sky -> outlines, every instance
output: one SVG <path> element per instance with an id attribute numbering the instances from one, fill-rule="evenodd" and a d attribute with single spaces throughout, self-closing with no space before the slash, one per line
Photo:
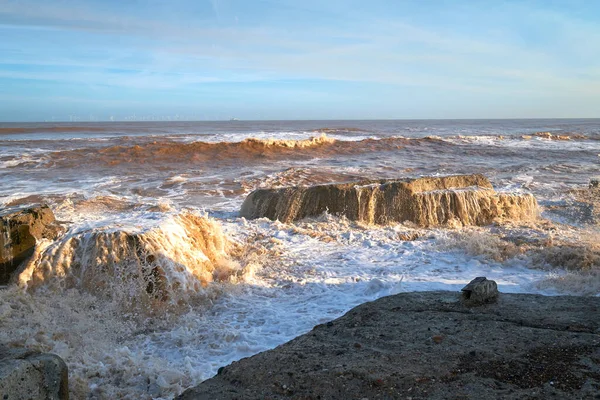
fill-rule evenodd
<path id="1" fill-rule="evenodd" d="M 366 119 L 491 118 L 600 118 L 600 1 L 404 0 L 79 0 L 0 0 L 0 121 L 96 120 L 136 118 L 241 119 Z"/>

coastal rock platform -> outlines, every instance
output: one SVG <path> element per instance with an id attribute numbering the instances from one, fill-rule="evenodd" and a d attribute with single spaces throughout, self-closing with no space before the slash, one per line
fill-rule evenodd
<path id="1" fill-rule="evenodd" d="M 538 214 L 537 202 L 532 194 L 502 193 L 496 192 L 487 178 L 479 174 L 410 179 L 362 181 L 350 183 L 329 184 L 306 187 L 299 186 L 274 189 L 258 189 L 250 193 L 241 207 L 240 216 L 251 219 L 264 217 L 283 222 L 290 222 L 328 212 L 335 215 L 343 215 L 349 219 L 370 224 L 386 224 L 392 222 L 410 221 L 420 226 L 434 226 L 452 223 L 462 225 L 486 225 L 498 220 L 508 220 L 512 221 L 534 219 Z"/>
<path id="2" fill-rule="evenodd" d="M 179 400 L 206 399 L 464 399 L 499 398 L 508 399 L 537 398 L 563 398 L 590 399 L 599 398 L 600 388 L 600 297 L 549 297 L 527 294 L 500 294 L 495 302 L 477 306 L 465 305 L 456 292 L 417 292 L 394 295 L 358 306 L 339 319 L 317 326 L 311 331 L 279 347 L 239 361 L 220 369 L 218 375 L 183 393 Z"/>

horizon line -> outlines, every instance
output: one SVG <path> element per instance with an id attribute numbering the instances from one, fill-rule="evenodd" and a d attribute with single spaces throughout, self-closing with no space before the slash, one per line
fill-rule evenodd
<path id="1" fill-rule="evenodd" d="M 228 122 L 232 123 L 247 122 L 309 122 L 332 121 L 477 121 L 528 120 L 600 120 L 600 116 L 596 117 L 518 117 L 514 118 L 510 117 L 504 118 L 374 118 L 365 118 L 367 119 L 357 118 L 327 119 L 235 119 L 237 120 L 223 119 L 206 120 L 194 119 L 160 120 L 124 120 L 120 119 L 116 120 L 80 121 L 58 120 L 52 121 L 45 120 L 17 121 L 0 121 L 0 124 L 20 124 L 27 123 L 38 124 L 45 123 L 50 124 L 63 123 L 71 125 L 74 124 L 115 123 L 161 123 L 184 122 Z"/>

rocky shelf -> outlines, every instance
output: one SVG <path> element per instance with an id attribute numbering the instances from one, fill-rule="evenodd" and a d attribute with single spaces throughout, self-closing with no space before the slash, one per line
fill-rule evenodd
<path id="1" fill-rule="evenodd" d="M 600 297 L 549 297 L 527 294 L 500 294 L 493 302 L 476 305 L 466 302 L 455 292 L 417 292 L 394 295 L 358 306 L 339 319 L 317 326 L 311 331 L 279 347 L 239 361 L 220 369 L 218 375 L 183 393 L 178 399 L 387 399 L 410 398 L 416 399 L 551 398 L 597 398 L 600 391 Z"/>

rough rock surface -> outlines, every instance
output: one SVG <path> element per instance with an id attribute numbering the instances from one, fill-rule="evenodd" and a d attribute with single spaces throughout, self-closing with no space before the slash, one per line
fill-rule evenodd
<path id="1" fill-rule="evenodd" d="M 372 224 L 411 221 L 421 226 L 433 226 L 456 222 L 465 225 L 485 225 L 497 220 L 507 219 L 512 220 L 534 219 L 538 214 L 537 202 L 531 194 L 512 194 L 495 192 L 490 182 L 481 174 L 438 177 L 428 177 L 415 179 L 364 181 L 352 183 L 319 185 L 310 187 L 292 187 L 277 189 L 258 189 L 249 194 L 241 208 L 240 215 L 247 218 L 259 218 L 263 217 L 284 222 L 289 222 L 312 216 L 317 216 L 326 211 L 332 214 L 345 216 L 349 219 Z"/>
<path id="2" fill-rule="evenodd" d="M 235 362 L 219 371 L 218 375 L 183 393 L 178 399 L 397 399 L 401 398 L 426 399 L 543 399 L 550 398 L 595 399 L 600 394 L 600 297 L 548 297 L 524 294 L 500 294 L 496 302 L 476 307 L 466 307 L 460 300 L 460 294 L 453 292 L 416 292 L 391 296 L 358 306 L 339 319 L 315 327 L 312 331 L 272 350 Z"/>
<path id="3" fill-rule="evenodd" d="M 34 205 L 36 206 L 13 207 L 0 210 L 0 285 L 8 283 L 11 275 L 23 261 L 33 254 L 37 240 L 44 238 L 51 239 L 55 239 L 60 232 L 61 228 L 56 224 L 54 215 L 47 205 Z"/>
<path id="4" fill-rule="evenodd" d="M 24 399 L 33 400 L 65 400 L 69 399 L 68 388 L 68 371 L 65 363 L 58 355 L 34 352 L 23 349 L 8 348 L 0 345 L 0 399 L 7 400 L 20 400 Z"/>

